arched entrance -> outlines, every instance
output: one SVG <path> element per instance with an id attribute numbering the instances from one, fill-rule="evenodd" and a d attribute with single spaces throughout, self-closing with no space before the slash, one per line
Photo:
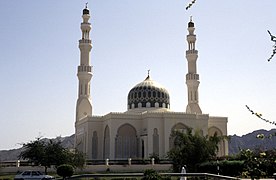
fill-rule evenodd
<path id="1" fill-rule="evenodd" d="M 187 130 L 190 128 L 182 123 L 178 123 L 176 124 L 171 128 L 171 132 L 178 131 L 183 133 L 187 133 Z M 174 146 L 175 136 L 174 138 L 171 134 L 170 136 L 169 141 L 169 149 L 173 148 Z"/>
<path id="2" fill-rule="evenodd" d="M 115 157 L 116 159 L 131 158 L 137 157 L 138 151 L 138 143 L 137 134 L 135 128 L 129 124 L 125 124 L 118 128 L 117 134 L 115 140 Z"/>
<path id="3" fill-rule="evenodd" d="M 222 131 L 218 128 L 213 126 L 214 127 L 209 128 L 208 130 L 208 134 L 209 136 L 213 136 L 215 135 L 219 137 L 222 137 L 223 135 Z M 220 141 L 218 145 L 218 149 L 217 156 L 225 156 L 225 141 L 224 139 Z"/>

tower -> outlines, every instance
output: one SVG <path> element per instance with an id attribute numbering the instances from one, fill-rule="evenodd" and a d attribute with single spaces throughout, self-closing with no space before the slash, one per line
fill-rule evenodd
<path id="1" fill-rule="evenodd" d="M 188 49 L 187 51 L 186 49 L 186 58 L 188 62 L 188 72 L 186 75 L 186 80 L 188 95 L 188 104 L 186 108 L 186 113 L 191 113 L 202 114 L 202 112 L 199 106 L 198 101 L 198 87 L 200 82 L 199 81 L 199 74 L 197 74 L 197 67 L 196 63 L 198 56 L 198 52 L 195 48 L 196 36 L 194 33 L 195 27 L 194 29 L 194 24 L 192 21 L 192 17 L 190 21 L 188 24 L 188 30 L 189 34 L 187 35 Z"/>
<path id="2" fill-rule="evenodd" d="M 82 17 L 83 21 L 81 24 L 82 37 L 79 41 L 80 57 L 80 64 L 78 67 L 78 72 L 77 74 L 79 82 L 78 93 L 78 98 L 76 108 L 76 121 L 78 121 L 84 117 L 88 116 L 92 116 L 92 103 L 90 93 L 90 83 L 92 76 L 92 68 L 90 60 L 90 54 L 92 47 L 91 39 L 90 39 L 89 35 L 91 28 L 91 24 L 88 22 L 90 17 L 89 11 L 86 4 L 85 10 L 84 8 Z"/>

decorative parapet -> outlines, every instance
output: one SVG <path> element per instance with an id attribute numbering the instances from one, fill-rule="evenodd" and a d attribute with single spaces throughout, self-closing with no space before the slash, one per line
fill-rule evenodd
<path id="1" fill-rule="evenodd" d="M 91 66 L 81 65 L 82 66 L 78 66 L 78 72 L 92 72 L 92 67 Z"/>
<path id="2" fill-rule="evenodd" d="M 82 43 L 90 43 L 91 45 L 92 41 L 88 39 L 83 39 L 79 40 L 80 45 Z"/>

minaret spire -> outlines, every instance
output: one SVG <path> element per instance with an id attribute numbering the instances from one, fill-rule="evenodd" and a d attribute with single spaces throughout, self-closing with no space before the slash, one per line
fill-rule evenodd
<path id="1" fill-rule="evenodd" d="M 186 113 L 191 113 L 202 114 L 201 108 L 199 107 L 198 100 L 198 87 L 200 82 L 199 81 L 199 74 L 197 74 L 197 66 L 196 62 L 198 57 L 198 52 L 195 48 L 196 36 L 194 33 L 195 27 L 194 29 L 194 24 L 192 20 L 192 16 L 190 17 L 190 21 L 188 24 L 188 30 L 189 34 L 187 35 L 188 49 L 187 51 L 186 49 L 186 58 L 188 62 L 188 72 L 186 75 L 186 81 L 188 93 L 188 104 L 186 108 Z"/>
<path id="2" fill-rule="evenodd" d="M 83 21 L 81 24 L 82 37 L 79 41 L 80 57 L 80 64 L 78 67 L 78 72 L 77 74 L 79 82 L 78 95 L 77 105 L 76 110 L 76 121 L 77 121 L 87 116 L 92 116 L 92 103 L 90 93 L 90 83 L 92 76 L 92 68 L 90 60 L 90 54 L 92 47 L 92 45 L 91 40 L 89 35 L 91 28 L 92 28 L 90 23 L 89 22 L 90 17 L 89 10 L 87 7 L 87 2 L 86 5 L 84 9 L 83 8 L 83 13 L 82 17 Z"/>

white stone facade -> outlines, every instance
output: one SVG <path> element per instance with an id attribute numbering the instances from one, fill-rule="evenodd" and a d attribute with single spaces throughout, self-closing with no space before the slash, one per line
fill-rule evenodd
<path id="1" fill-rule="evenodd" d="M 227 117 L 212 117 L 207 114 L 202 114 L 201 110 L 198 103 L 198 96 L 199 76 L 196 71 L 197 50 L 195 50 L 195 43 L 194 24 L 191 20 L 188 25 L 188 29 L 189 33 L 187 39 L 189 48 L 186 52 L 186 56 L 188 63 L 188 72 L 186 76 L 186 81 L 188 92 L 188 103 L 186 112 L 173 112 L 170 108 L 170 96 L 166 89 L 151 79 L 149 75 L 146 79 L 131 89 L 128 95 L 128 110 L 125 112 L 112 112 L 102 116 L 94 116 L 92 113 L 92 104 L 90 94 L 90 82 L 92 74 L 89 55 L 92 48 L 91 40 L 89 38 L 89 33 L 91 26 L 89 22 L 89 11 L 86 7 L 83 11 L 83 22 L 80 27 L 83 33 L 82 39 L 79 41 L 81 54 L 80 65 L 78 69 L 79 85 L 79 96 L 77 102 L 75 129 L 75 147 L 86 154 L 88 159 L 97 159 L 101 160 L 106 159 L 148 158 L 152 154 L 156 154 L 160 157 L 165 157 L 167 153 L 172 146 L 171 132 L 176 129 L 185 132 L 189 127 L 194 131 L 200 131 L 203 136 L 212 135 L 227 136 Z M 226 140 L 220 143 L 219 148 L 218 156 L 223 156 L 228 154 L 228 143 Z"/>

